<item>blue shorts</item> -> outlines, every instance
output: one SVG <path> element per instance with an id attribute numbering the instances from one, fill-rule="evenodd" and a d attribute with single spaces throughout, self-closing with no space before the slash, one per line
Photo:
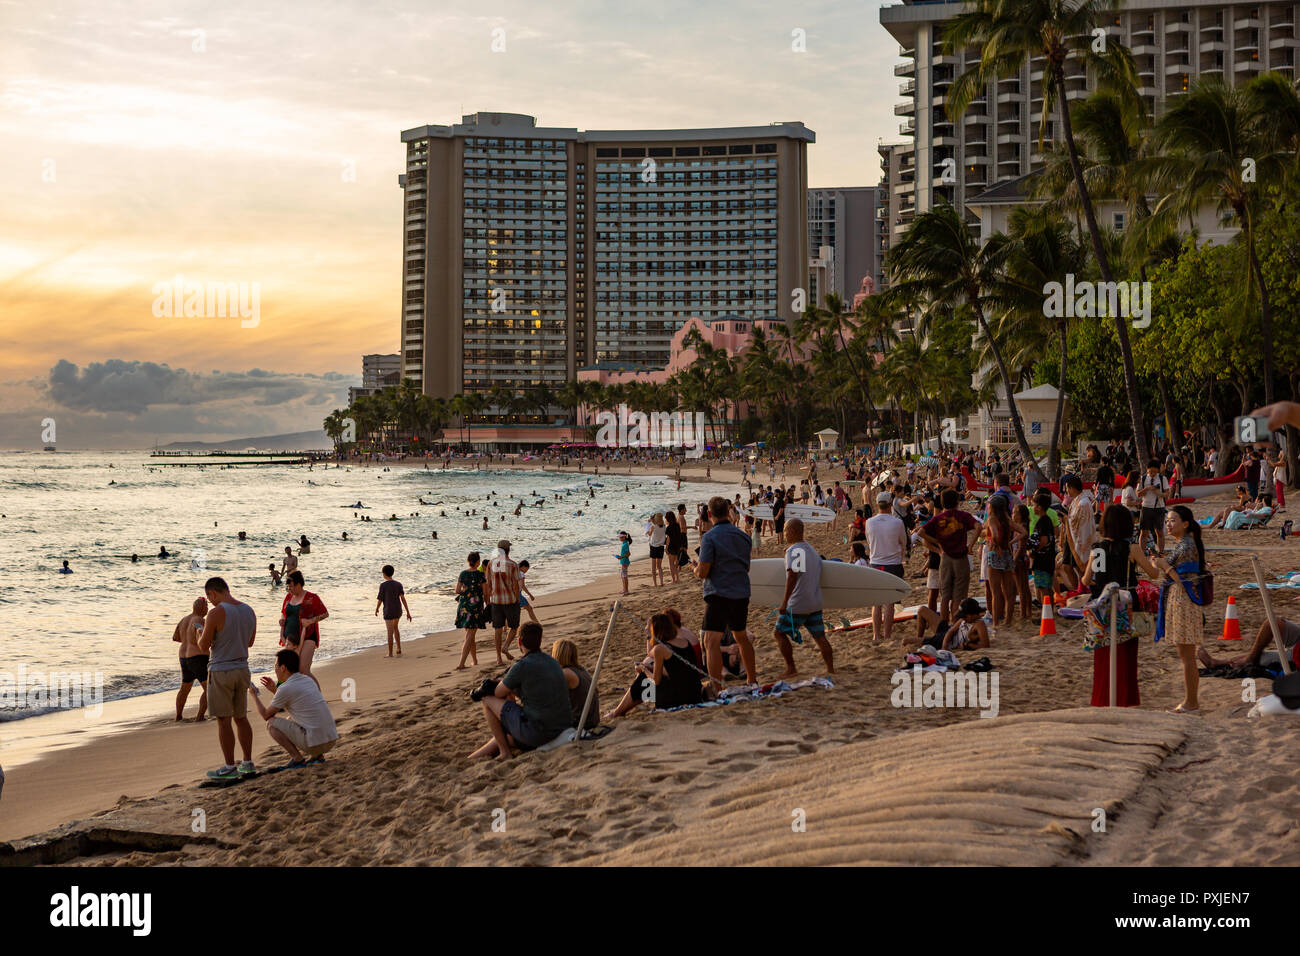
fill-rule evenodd
<path id="1" fill-rule="evenodd" d="M 501 710 L 500 717 L 504 729 L 521 749 L 530 750 L 542 745 L 555 738 L 559 734 L 546 734 L 543 728 L 529 721 L 522 707 L 514 701 L 506 701 Z"/>
<path id="2" fill-rule="evenodd" d="M 788 611 L 784 612 L 778 612 L 776 624 L 777 632 L 789 638 L 795 643 L 802 643 L 800 628 L 806 628 L 813 638 L 824 638 L 825 632 L 822 611 L 819 610 L 808 614 L 796 614 Z"/>

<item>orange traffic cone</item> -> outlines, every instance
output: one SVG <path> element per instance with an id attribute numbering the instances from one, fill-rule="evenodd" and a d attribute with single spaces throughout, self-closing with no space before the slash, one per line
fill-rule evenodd
<path id="1" fill-rule="evenodd" d="M 1237 612 L 1235 596 L 1229 595 L 1226 606 L 1224 627 L 1222 635 L 1218 640 L 1223 641 L 1242 641 L 1243 639 Z"/>
<path id="2" fill-rule="evenodd" d="M 1057 634 L 1057 632 L 1051 598 L 1048 595 L 1043 598 L 1040 625 L 1040 631 L 1038 636 L 1042 637 Z"/>

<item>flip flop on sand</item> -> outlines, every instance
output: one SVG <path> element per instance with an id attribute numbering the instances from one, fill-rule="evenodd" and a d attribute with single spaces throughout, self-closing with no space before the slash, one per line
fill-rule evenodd
<path id="1" fill-rule="evenodd" d="M 1174 714 L 1200 714 L 1201 712 L 1200 708 L 1192 709 L 1185 708 L 1179 705 L 1166 712 Z"/>

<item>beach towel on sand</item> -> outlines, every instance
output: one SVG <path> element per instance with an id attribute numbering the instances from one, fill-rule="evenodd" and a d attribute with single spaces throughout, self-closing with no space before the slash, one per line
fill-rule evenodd
<path id="1" fill-rule="evenodd" d="M 835 685 L 826 677 L 815 677 L 793 682 L 781 681 L 746 690 L 742 688 L 724 689 L 715 700 L 663 709 L 657 709 L 653 712 L 657 714 L 670 713 L 690 709 L 716 707 L 743 701 L 754 701 L 779 697 L 788 692 L 813 686 L 831 690 Z"/>

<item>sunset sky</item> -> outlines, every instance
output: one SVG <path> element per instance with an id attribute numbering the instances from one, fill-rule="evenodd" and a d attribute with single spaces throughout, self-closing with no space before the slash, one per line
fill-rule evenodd
<path id="1" fill-rule="evenodd" d="M 400 130 L 490 110 L 533 114 L 540 124 L 583 129 L 710 127 L 801 120 L 817 133 L 809 152 L 810 186 L 870 186 L 880 178 L 876 142 L 897 139 L 897 45 L 878 23 L 879 0 L 799 3 L 698 0 L 653 2 L 326 2 L 307 4 L 0 0 L 0 377 L 0 448 L 39 448 L 41 418 L 56 418 L 59 447 L 141 447 L 178 438 L 221 439 L 315 429 L 359 379 L 361 353 L 397 351 L 401 241 Z M 260 284 L 260 322 L 242 329 L 239 319 L 156 317 L 154 287 L 179 275 L 191 282 Z M 807 53 L 790 49 L 794 29 L 806 31 Z M 504 28 L 506 51 L 491 52 L 492 30 Z"/>

